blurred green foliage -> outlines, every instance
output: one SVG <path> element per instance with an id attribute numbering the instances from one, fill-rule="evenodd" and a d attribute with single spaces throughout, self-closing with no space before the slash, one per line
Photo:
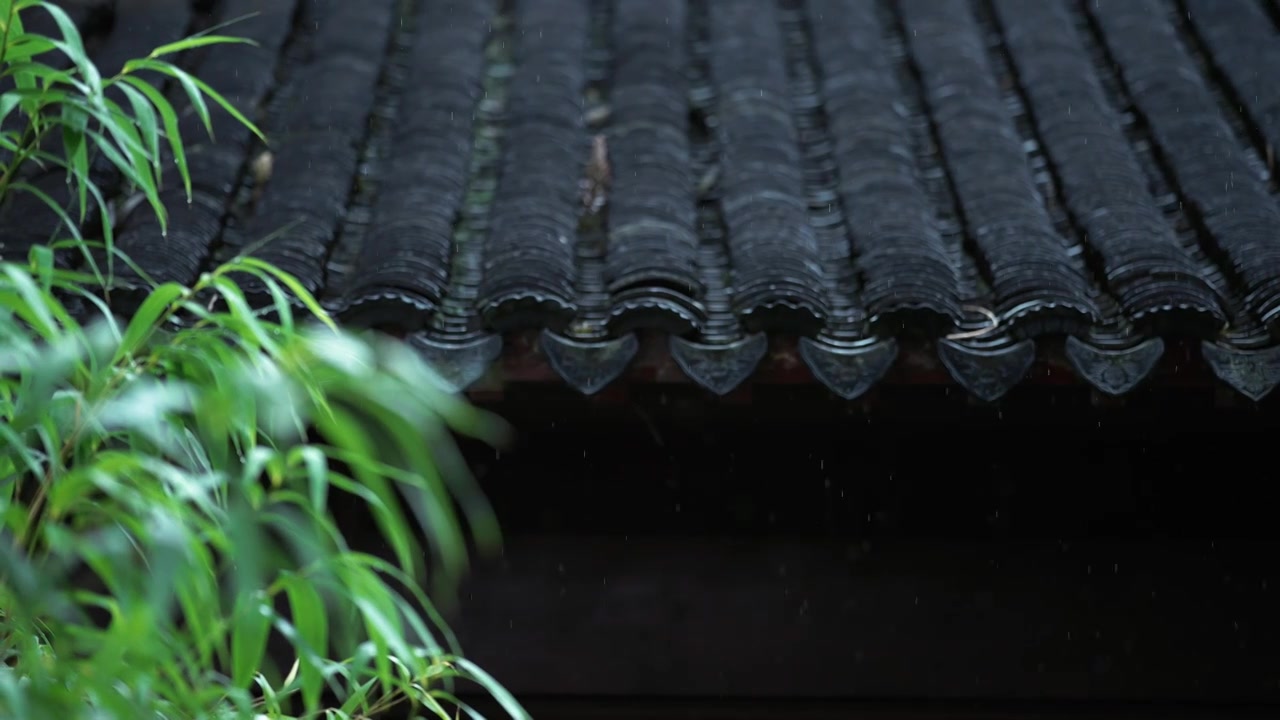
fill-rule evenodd
<path id="1" fill-rule="evenodd" d="M 202 276 L 194 286 L 156 285 L 128 319 L 117 318 L 106 301 L 114 279 L 94 257 L 121 258 L 111 243 L 111 202 L 90 179 L 90 165 L 105 157 L 162 220 L 167 217 L 157 189 L 170 162 L 191 192 L 175 108 L 159 88 L 170 77 L 209 127 L 209 113 L 221 110 L 254 127 L 214 90 L 164 58 L 203 45 L 244 41 L 211 33 L 172 43 L 106 77 L 89 59 L 75 25 L 57 6 L 38 0 L 0 0 L 0 72 L 14 80 L 0 98 L 0 121 L 17 113 L 22 121 L 0 134 L 0 203 L 18 191 L 36 193 L 60 215 L 69 238 L 33 249 L 23 263 L 0 262 L 0 710 L 1 718 L 364 718 L 398 705 L 440 719 L 471 712 L 452 695 L 457 680 L 482 685 L 515 718 L 526 714 L 500 684 L 459 655 L 423 588 L 450 591 L 466 566 L 470 546 L 490 551 L 500 542 L 493 515 L 457 452 L 455 432 L 498 443 L 506 427 L 449 392 L 415 352 L 396 340 L 341 331 L 295 279 L 251 257 L 238 258 Z M 354 505 L 366 513 L 387 551 L 378 556 L 351 548 L 333 508 Z M 64 208 L 24 180 L 28 165 L 63 169 L 76 201 Z M 253 309 L 235 280 L 254 276 L 274 300 L 267 312 Z M 39 11 L 53 15 L 61 37 L 24 33 L 21 19 Z M 79 233 L 92 212 L 99 213 L 104 241 L 92 243 Z M 80 263 L 57 262 L 66 249 L 80 250 Z"/>

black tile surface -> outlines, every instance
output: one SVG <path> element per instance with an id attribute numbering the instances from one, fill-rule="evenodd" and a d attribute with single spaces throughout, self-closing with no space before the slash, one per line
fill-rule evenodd
<path id="1" fill-rule="evenodd" d="M 235 0 L 180 2 L 104 0 L 95 12 L 77 11 L 98 61 L 108 67 L 200 28 L 252 14 L 229 28 L 258 45 L 209 48 L 180 60 L 260 122 L 272 141 L 268 149 L 216 110 L 216 141 L 204 139 L 194 112 L 183 117 L 196 198 L 189 206 L 175 183 L 165 189 L 173 227 L 165 238 L 145 207 L 122 204 L 116 216 L 118 243 L 151 279 L 190 282 L 212 263 L 246 251 L 291 271 L 348 323 L 403 331 L 461 385 L 484 373 L 506 331 L 537 330 L 553 367 L 584 392 L 603 388 L 631 361 L 638 329 L 669 333 L 678 365 L 705 387 L 725 393 L 750 376 L 772 333 L 802 337 L 801 355 L 821 381 L 848 398 L 866 391 L 892 366 L 901 342 L 935 344 L 953 377 L 980 398 L 996 399 L 1021 379 L 1039 347 L 1067 338 L 1066 355 L 1081 376 L 1106 393 L 1123 394 L 1145 378 L 1168 340 L 1195 341 L 1219 378 L 1256 400 L 1280 382 L 1280 204 L 1273 175 L 1280 132 L 1280 12 L 1273 0 L 684 0 Z M 53 233 L 56 221 L 25 198 L 0 213 L 0 253 L 9 260 Z M 56 189 L 62 178 L 40 176 L 35 184 Z"/>

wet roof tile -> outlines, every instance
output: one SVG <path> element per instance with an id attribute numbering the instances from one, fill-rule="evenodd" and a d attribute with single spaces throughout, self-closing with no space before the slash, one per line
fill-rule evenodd
<path id="1" fill-rule="evenodd" d="M 403 331 L 461 385 L 476 379 L 498 355 L 502 333 L 534 330 L 552 367 L 583 391 L 597 391 L 625 369 L 637 350 L 636 331 L 667 333 L 674 362 L 703 386 L 724 393 L 750 377 L 773 335 L 800 336 L 799 355 L 817 378 L 843 397 L 859 396 L 890 370 L 902 344 L 936 344 L 942 364 L 975 396 L 997 399 L 1024 375 L 1040 346 L 1067 337 L 1065 356 L 1078 374 L 1106 393 L 1123 394 L 1147 376 L 1169 340 L 1197 342 L 1219 377 L 1255 400 L 1280 381 L 1280 209 L 1273 175 L 1280 116 L 1280 7 L 1262 0 L 488 0 L 231 0 L 203 3 L 120 0 L 78 15 L 99 61 L 111 66 L 199 28 L 257 12 L 231 27 L 258 46 L 208 48 L 182 61 L 262 123 L 273 143 L 265 150 L 223 113 L 216 113 L 216 141 L 204 140 L 194 112 L 183 118 L 196 197 L 188 206 L 179 187 L 165 190 L 173 227 L 165 238 L 144 206 L 117 213 L 117 242 L 152 279 L 188 282 L 217 260 L 245 251 L 280 265 L 322 296 L 345 323 Z M 0 218 L 5 257 L 53 233 L 53 215 L 15 200 Z M 60 178 L 34 178 L 56 194 Z"/>

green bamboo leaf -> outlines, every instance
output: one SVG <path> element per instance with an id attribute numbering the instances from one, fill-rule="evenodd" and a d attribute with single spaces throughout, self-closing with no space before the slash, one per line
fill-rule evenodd
<path id="1" fill-rule="evenodd" d="M 169 139 L 170 150 L 180 175 L 188 203 L 192 198 L 192 187 L 185 150 L 181 135 L 178 117 L 173 107 L 159 90 L 145 81 L 134 76 L 125 75 L 120 78 L 121 83 L 134 88 L 146 96 L 160 116 L 165 135 Z"/>
<path id="2" fill-rule="evenodd" d="M 155 288 L 134 313 L 124 333 L 123 339 L 113 362 L 117 362 L 137 352 L 158 327 L 173 313 L 179 303 L 187 297 L 187 289 L 178 283 L 169 282 Z"/>
<path id="3" fill-rule="evenodd" d="M 247 128 L 263 143 L 268 143 L 267 138 L 263 132 L 238 109 L 210 86 L 197 77 L 191 76 L 192 81 L 206 96 L 210 98 L 235 119 L 238 123 Z M 212 138 L 212 129 L 209 134 Z"/>
<path id="4" fill-rule="evenodd" d="M 32 6 L 41 8 L 50 14 L 55 21 L 62 36 L 64 43 L 72 50 L 67 54 L 73 61 L 82 60 L 87 62 L 88 58 L 83 45 L 79 31 L 74 21 L 61 8 L 51 3 L 43 2 Z"/>
<path id="5" fill-rule="evenodd" d="M 70 149 L 69 156 L 72 162 L 72 168 L 71 173 L 76 180 L 74 184 L 77 193 L 78 213 L 78 224 L 83 225 L 87 216 L 89 191 L 93 183 L 88 182 L 90 164 L 89 160 L 88 145 L 83 132 L 64 132 L 64 140 L 69 141 L 68 145 Z"/>
<path id="6" fill-rule="evenodd" d="M 5 121 L 12 112 L 19 107 L 24 97 L 19 92 L 13 91 L 9 91 L 0 95 L 0 122 Z"/>
<path id="7" fill-rule="evenodd" d="M 108 129 L 121 147 L 128 153 L 140 172 L 150 175 L 150 166 L 157 158 L 153 155 L 148 146 L 148 141 L 143 136 L 138 126 L 138 121 L 113 102 L 107 101 L 105 104 L 112 123 Z"/>
<path id="8" fill-rule="evenodd" d="M 320 448 L 313 446 L 300 446 L 290 450 L 289 457 L 289 464 L 295 467 L 300 464 L 305 466 L 308 485 L 310 506 L 317 514 L 326 514 L 330 471 L 327 458 Z"/>
<path id="9" fill-rule="evenodd" d="M 531 716 L 520 704 L 513 695 L 498 683 L 496 679 L 470 660 L 460 657 L 455 657 L 448 660 L 460 668 L 471 679 L 488 691 L 500 704 L 507 713 L 515 720 L 531 720 Z"/>
<path id="10" fill-rule="evenodd" d="M 376 677 L 357 685 L 352 692 L 348 695 L 338 711 L 345 718 L 351 718 L 358 712 L 368 711 L 369 707 L 369 698 L 372 691 L 379 681 Z"/>
<path id="11" fill-rule="evenodd" d="M 159 177 L 161 170 L 160 132 L 155 110 L 147 97 L 133 86 L 121 82 L 118 87 L 127 97 L 133 111 L 133 118 L 138 125 L 139 131 L 147 152 L 153 160 L 154 173 Z"/>
<path id="12" fill-rule="evenodd" d="M 147 564 L 146 593 L 146 604 L 157 617 L 157 621 L 168 625 L 167 617 L 171 611 L 175 589 L 184 582 L 189 559 L 186 549 L 186 513 L 179 514 L 156 508 L 150 512 L 147 522 L 146 551 Z"/>
<path id="13" fill-rule="evenodd" d="M 34 477 L 41 477 L 44 472 L 44 459 L 42 454 L 34 452 L 28 445 L 27 440 L 14 430 L 12 426 L 6 423 L 0 423 L 0 438 L 10 460 L 15 458 L 19 461 L 16 465 L 23 468 Z M 14 519 L 19 519 L 25 524 L 27 517 L 24 513 Z M 18 533 L 22 532 L 21 528 L 11 526 L 11 529 Z"/>
<path id="14" fill-rule="evenodd" d="M 260 699 L 258 703 L 259 714 L 264 714 L 269 717 L 279 717 L 282 712 L 279 694 L 263 674 L 259 673 L 254 676 L 254 684 L 259 690 Z"/>
<path id="15" fill-rule="evenodd" d="M 40 120 L 40 116 L 36 111 L 54 104 L 53 95 L 59 96 L 56 102 L 70 102 L 82 100 L 95 103 L 102 99 L 101 88 L 94 88 L 82 80 L 77 69 L 61 70 L 54 68 L 38 68 L 31 71 L 36 86 L 29 91 L 33 94 L 29 108 L 33 120 Z"/>
<path id="16" fill-rule="evenodd" d="M 376 678 L 383 687 L 390 687 L 395 683 L 390 657 L 391 653 L 408 658 L 413 654 L 402 639 L 398 619 L 394 617 L 395 609 L 390 596 L 390 589 L 372 573 L 354 563 L 345 563 L 335 569 L 349 593 L 349 600 L 355 606 L 365 626 L 372 648 Z"/>
<path id="17" fill-rule="evenodd" d="M 406 607 L 410 607 L 407 603 L 412 600 L 426 617 L 422 619 L 415 619 L 412 624 L 417 635 L 414 641 L 426 644 L 426 649 L 434 655 L 439 655 L 443 649 L 436 639 L 437 633 L 443 636 L 444 644 L 452 654 L 459 654 L 459 645 L 456 637 L 424 590 L 420 581 L 389 562 L 374 556 L 365 556 L 359 560 L 375 572 L 388 578 L 403 587 L 408 596 L 405 601 Z"/>
<path id="18" fill-rule="evenodd" d="M 247 269 L 251 269 L 270 276 L 286 287 L 314 317 L 331 330 L 337 331 L 338 327 L 316 299 L 294 276 L 279 268 L 258 258 L 246 255 L 236 259 L 231 265 Z"/>
<path id="19" fill-rule="evenodd" d="M 345 551 L 345 544 L 340 531 L 329 516 L 316 513 L 310 508 L 304 495 L 289 489 L 274 490 L 270 495 L 271 510 L 264 513 L 264 521 L 282 538 L 283 550 L 291 552 L 297 567 L 307 568 L 312 577 L 323 577 L 327 572 L 326 567 L 332 554 Z"/>
<path id="20" fill-rule="evenodd" d="M 486 720 L 485 716 L 466 703 L 452 694 L 442 690 L 434 690 L 428 693 L 431 699 L 430 708 L 436 712 L 436 716 L 442 720 L 458 720 L 459 715 L 463 715 L 474 720 Z M 440 700 L 457 709 L 452 713 L 441 707 Z"/>
<path id="21" fill-rule="evenodd" d="M 128 115 L 115 103 L 109 100 L 104 100 L 105 113 L 97 113 L 105 128 L 128 157 L 132 168 L 132 176 L 140 179 L 135 183 L 142 189 L 153 206 L 159 205 L 159 177 L 153 170 L 153 164 L 158 161 L 158 157 L 153 157 L 147 148 L 144 140 L 135 125 L 135 120 Z"/>
<path id="22" fill-rule="evenodd" d="M 96 147 L 131 183 L 144 190 L 147 180 L 138 174 L 136 166 L 133 161 L 124 155 L 129 152 L 126 147 L 122 153 L 121 148 L 117 146 L 120 140 L 119 129 L 115 127 L 113 122 L 106 125 L 107 132 L 116 135 L 110 139 L 99 131 L 91 129 L 85 132 L 93 140 Z M 127 137 L 123 142 L 127 146 Z"/>
<path id="23" fill-rule="evenodd" d="M 15 93 L 24 100 L 40 100 L 47 104 L 53 104 L 60 101 L 59 97 L 66 98 L 66 89 L 53 89 L 60 85 L 67 85 L 84 96 L 88 95 L 89 87 L 76 77 L 74 69 L 59 68 L 37 60 L 7 62 L 0 72 L 0 77 L 28 78 L 32 83 L 26 86 L 19 84 L 16 89 L 9 91 Z M 56 41 L 49 44 L 57 48 Z M 44 87 L 35 87 L 40 83 Z"/>
<path id="24" fill-rule="evenodd" d="M 445 691 L 426 691 L 418 693 L 417 701 L 428 711 L 441 720 L 455 720 L 463 714 L 468 717 L 483 720 L 481 716 L 460 700 Z M 442 701 L 458 709 L 453 712 L 446 708 Z"/>
<path id="25" fill-rule="evenodd" d="M 248 129 L 262 141 L 266 143 L 266 138 L 259 128 L 220 94 L 206 83 L 194 76 L 173 65 L 150 60 L 143 60 L 132 63 L 136 69 L 150 69 L 177 79 L 184 89 L 192 105 L 205 127 L 210 137 L 215 137 L 205 97 L 210 98 L 227 112 L 239 123 Z"/>
<path id="26" fill-rule="evenodd" d="M 415 568 L 422 560 L 413 552 L 416 544 L 394 488 L 380 468 L 379 454 L 363 423 L 353 414 L 342 408 L 332 407 L 327 415 L 317 417 L 318 430 L 329 442 L 346 452 L 343 460 L 347 462 L 360 484 L 379 499 L 379 503 L 369 508 L 381 510 L 374 513 L 374 520 L 383 538 L 388 542 L 401 567 L 408 569 Z"/>
<path id="27" fill-rule="evenodd" d="M 163 235 L 167 235 L 168 223 L 168 213 L 158 194 L 158 189 L 149 174 L 145 158 L 139 163 L 125 158 L 107 138 L 94 131 L 89 131 L 89 135 L 98 148 L 127 179 L 143 193 L 159 221 Z"/>
<path id="28" fill-rule="evenodd" d="M 255 273 L 265 286 L 272 299 L 272 305 L 276 314 L 275 322 L 287 334 L 292 334 L 295 329 L 293 315 L 292 304 L 280 284 L 276 282 L 270 275 L 263 273 Z"/>
<path id="29" fill-rule="evenodd" d="M 21 298 L 22 304 L 17 307 L 18 314 L 32 324 L 35 331 L 46 340 L 56 339 L 60 334 L 58 325 L 51 308 L 56 302 L 49 293 L 44 292 L 25 271 L 16 266 L 8 265 L 0 265 L 0 272 L 8 281 L 9 290 Z M 6 288 L 0 288 L 1 292 Z"/>
<path id="30" fill-rule="evenodd" d="M 62 35 L 62 42 L 50 41 L 71 60 L 83 78 L 88 91 L 86 94 L 93 96 L 100 96 L 102 91 L 101 75 L 86 53 L 81 37 L 74 21 L 60 8 L 50 3 L 42 3 L 38 5 L 53 17 Z"/>
<path id="31" fill-rule="evenodd" d="M 246 38 L 212 35 L 198 35 L 157 47 L 148 54 L 148 58 L 154 59 L 167 55 L 216 44 L 242 44 L 257 46 L 257 42 Z"/>
<path id="32" fill-rule="evenodd" d="M 442 575 L 450 579 L 455 578 L 465 569 L 466 552 L 461 525 L 445 488 L 435 474 L 433 461 L 417 425 L 405 424 L 403 416 L 379 408 L 380 429 L 394 440 L 401 455 L 406 458 L 405 466 L 411 471 L 398 478 L 397 488 L 418 521 L 418 527 L 423 529 L 434 528 L 440 529 L 439 536 L 442 540 L 437 546 L 442 564 Z"/>
<path id="33" fill-rule="evenodd" d="M 214 288 L 228 307 L 231 318 L 246 340 L 253 340 L 256 347 L 277 358 L 280 354 L 280 348 L 277 342 L 269 335 L 265 326 L 256 316 L 239 287 L 226 277 L 216 275 L 211 281 Z"/>
<path id="34" fill-rule="evenodd" d="M 32 248 L 28 255 L 29 263 L 33 273 L 33 277 L 37 280 L 41 290 L 47 294 L 52 293 L 54 280 L 54 253 L 48 246 L 37 245 Z"/>
<path id="35" fill-rule="evenodd" d="M 215 137 L 207 104 L 201 92 L 200 85 L 192 75 L 169 63 L 152 60 L 136 60 L 126 65 L 126 72 L 138 69 L 149 69 L 176 79 L 183 88 L 192 107 L 204 126 L 210 138 Z"/>
<path id="36" fill-rule="evenodd" d="M 134 125 L 133 119 L 123 112 L 122 108 L 111 100 L 103 98 L 92 99 L 88 102 L 70 97 L 67 102 L 80 108 L 100 124 L 101 128 L 110 136 L 120 151 L 131 156 L 141 155 L 150 160 L 143 142 Z"/>
<path id="37" fill-rule="evenodd" d="M 51 51 L 55 49 L 54 44 L 48 39 L 42 36 L 24 33 L 13 38 L 7 47 L 5 58 L 6 62 L 21 62 Z"/>
<path id="38" fill-rule="evenodd" d="M 320 710 L 320 699 L 324 686 L 321 658 L 327 653 L 329 641 L 327 612 L 323 599 L 312 583 L 301 577 L 287 576 L 285 590 L 289 600 L 292 622 L 308 651 L 317 655 L 302 660 L 299 670 L 304 706 L 309 713 Z"/>
<path id="39" fill-rule="evenodd" d="M 231 637 L 231 676 L 233 685 L 241 687 L 247 686 L 257 674 L 266 654 L 266 646 L 271 626 L 272 610 L 260 596 L 245 597 L 242 603 L 235 613 Z"/>
<path id="40" fill-rule="evenodd" d="M 0 148 L 9 152 L 16 153 L 20 150 L 19 144 L 22 140 L 16 133 L 5 131 L 0 131 Z"/>
<path id="41" fill-rule="evenodd" d="M 73 105 L 62 105 L 61 128 L 65 154 L 68 160 L 68 174 L 77 179 L 89 177 L 89 157 L 85 134 L 88 124 L 88 116 Z M 79 209 L 79 223 L 83 225 L 87 212 L 88 188 L 86 182 L 75 182 Z"/>
<path id="42" fill-rule="evenodd" d="M 190 636 L 195 640 L 190 647 L 198 654 L 193 658 L 195 666 L 211 666 L 217 654 L 217 644 L 214 639 L 219 635 L 215 625 L 221 612 L 215 586 L 211 588 L 197 586 L 193 583 L 183 583 L 177 590 L 182 618 L 191 630 Z M 195 550 L 207 554 L 207 548 L 196 545 Z"/>

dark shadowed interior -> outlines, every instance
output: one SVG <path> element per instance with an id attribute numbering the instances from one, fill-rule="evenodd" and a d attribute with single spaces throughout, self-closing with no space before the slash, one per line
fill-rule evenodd
<path id="1" fill-rule="evenodd" d="M 505 557 L 480 563 L 454 623 L 469 652 L 551 717 L 792 717 L 941 718 L 1089 716 L 1094 717 L 1263 717 L 1280 701 L 1280 626 L 1274 614 L 1280 535 L 1266 505 L 1266 440 L 1275 430 L 1274 414 L 1212 409 L 1212 399 L 1148 395 L 1138 407 L 1099 408 L 1086 393 L 1024 387 L 996 410 L 919 388 L 884 390 L 874 406 L 853 410 L 806 391 L 761 392 L 733 409 L 676 387 L 611 406 L 544 389 L 511 394 L 499 408 L 523 431 L 519 446 L 500 454 L 474 447 L 474 461 L 508 534 Z"/>

